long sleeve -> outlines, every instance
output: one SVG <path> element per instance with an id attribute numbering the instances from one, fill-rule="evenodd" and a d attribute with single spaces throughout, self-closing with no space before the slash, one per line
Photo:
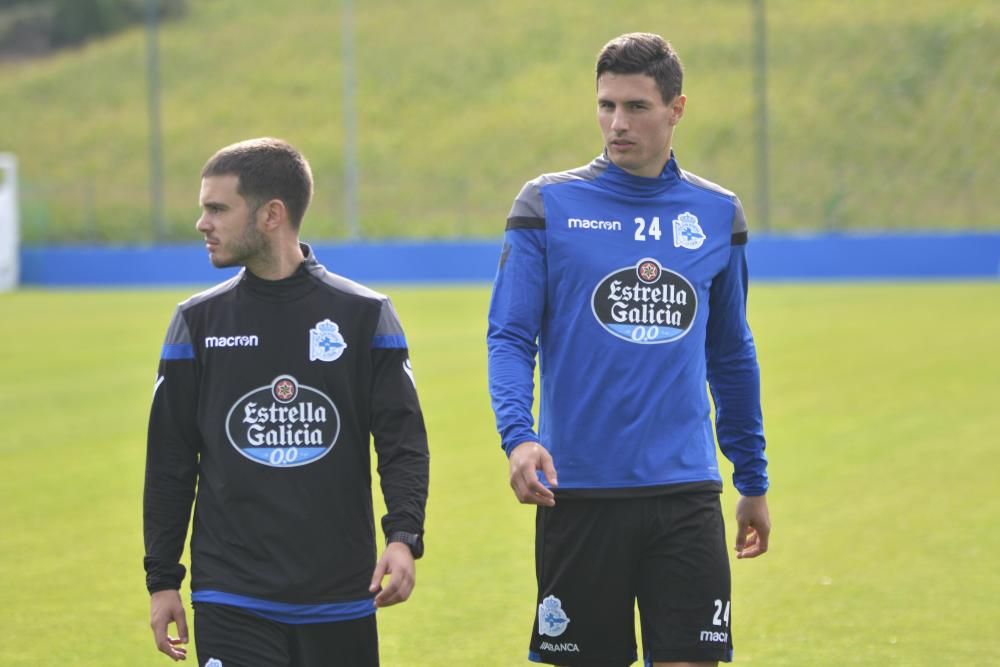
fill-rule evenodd
<path id="1" fill-rule="evenodd" d="M 716 410 L 716 431 L 721 451 L 734 465 L 733 482 L 738 491 L 745 496 L 763 495 L 768 487 L 767 464 L 760 398 L 760 374 L 753 337 L 746 320 L 746 305 L 748 281 L 744 233 L 735 234 L 728 265 L 713 281 L 710 293 L 710 308 L 706 343 L 707 375 Z"/>
<path id="2" fill-rule="evenodd" d="M 179 588 L 186 569 L 180 563 L 196 488 L 200 437 L 196 422 L 197 400 L 197 371 L 190 335 L 182 313 L 178 310 L 174 315 L 163 346 L 153 397 L 148 429 L 146 466 L 143 508 L 146 583 L 149 591 Z"/>
<path id="3" fill-rule="evenodd" d="M 372 346 L 373 380 L 371 400 L 371 430 L 378 459 L 378 471 L 387 513 L 382 519 L 383 532 L 387 535 L 393 532 L 423 533 L 429 478 L 429 451 L 426 431 L 416 389 L 405 336 L 390 302 L 383 301 L 380 320 Z"/>
<path id="4" fill-rule="evenodd" d="M 489 388 L 501 444 L 508 454 L 517 445 L 526 441 L 538 441 L 532 413 L 535 362 L 545 306 L 546 283 L 545 222 L 540 211 L 540 204 L 530 208 L 525 206 L 526 194 L 531 188 L 530 182 L 516 202 L 508 222 L 489 309 L 487 339 Z"/>

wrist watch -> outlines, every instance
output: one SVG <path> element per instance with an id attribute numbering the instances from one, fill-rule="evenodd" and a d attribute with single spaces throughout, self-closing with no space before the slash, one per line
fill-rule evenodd
<path id="1" fill-rule="evenodd" d="M 400 531 L 396 531 L 389 534 L 386 540 L 386 544 L 397 542 L 405 543 L 410 549 L 414 559 L 418 559 L 423 555 L 424 547 L 422 536 L 418 534 Z"/>

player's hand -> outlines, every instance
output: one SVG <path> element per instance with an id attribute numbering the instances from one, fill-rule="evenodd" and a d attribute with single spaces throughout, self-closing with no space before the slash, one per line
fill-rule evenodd
<path id="1" fill-rule="evenodd" d="M 386 547 L 375 568 L 369 591 L 377 594 L 374 601 L 375 607 L 385 607 L 406 601 L 410 596 L 415 584 L 415 562 L 409 546 L 400 542 L 391 542 Z M 388 585 L 383 588 L 381 584 L 385 575 L 390 577 Z"/>
<path id="2" fill-rule="evenodd" d="M 521 503 L 548 506 L 555 506 L 555 501 L 553 492 L 542 484 L 537 477 L 537 471 L 541 470 L 551 487 L 558 486 L 557 476 L 552 457 L 546 449 L 536 442 L 527 441 L 516 446 L 511 452 L 509 457 L 510 471 L 510 484 L 517 498 Z"/>
<path id="3" fill-rule="evenodd" d="M 159 650 L 175 661 L 185 660 L 187 656 L 187 650 L 182 645 L 188 643 L 188 631 L 185 613 L 180 595 L 178 590 L 161 590 L 152 594 L 150 604 L 151 611 L 150 618 L 150 623 L 156 645 Z M 178 634 L 177 638 L 167 635 L 167 629 L 171 622 L 176 624 Z"/>
<path id="4" fill-rule="evenodd" d="M 766 496 L 747 496 L 741 497 L 737 504 L 736 516 L 737 522 L 737 528 L 735 550 L 738 559 L 749 558 L 754 558 L 763 554 L 768 551 L 768 543 L 771 526 Z"/>

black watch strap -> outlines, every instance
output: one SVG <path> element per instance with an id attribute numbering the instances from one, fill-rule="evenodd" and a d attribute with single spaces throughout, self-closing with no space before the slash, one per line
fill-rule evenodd
<path id="1" fill-rule="evenodd" d="M 423 555 L 423 543 L 422 536 L 419 534 L 400 531 L 396 531 L 389 534 L 386 539 L 386 544 L 397 542 L 405 543 L 409 547 L 414 558 L 417 559 Z"/>

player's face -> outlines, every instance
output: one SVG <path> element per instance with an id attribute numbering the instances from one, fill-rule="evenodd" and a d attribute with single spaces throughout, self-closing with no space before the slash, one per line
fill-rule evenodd
<path id="1" fill-rule="evenodd" d="M 234 175 L 219 175 L 202 179 L 200 195 L 201 214 L 195 228 L 203 235 L 212 264 L 217 267 L 243 266 L 267 255 L 269 251 L 269 240 L 258 228 L 257 214 L 251 210 L 246 201 L 238 192 L 238 177 Z"/>
<path id="2" fill-rule="evenodd" d="M 685 96 L 679 95 L 668 104 L 664 102 L 654 79 L 644 74 L 619 74 L 607 72 L 599 77 L 597 84 L 598 119 L 605 141 L 608 157 L 615 165 L 636 176 L 658 177 L 669 158 L 673 128 L 683 116 Z"/>

